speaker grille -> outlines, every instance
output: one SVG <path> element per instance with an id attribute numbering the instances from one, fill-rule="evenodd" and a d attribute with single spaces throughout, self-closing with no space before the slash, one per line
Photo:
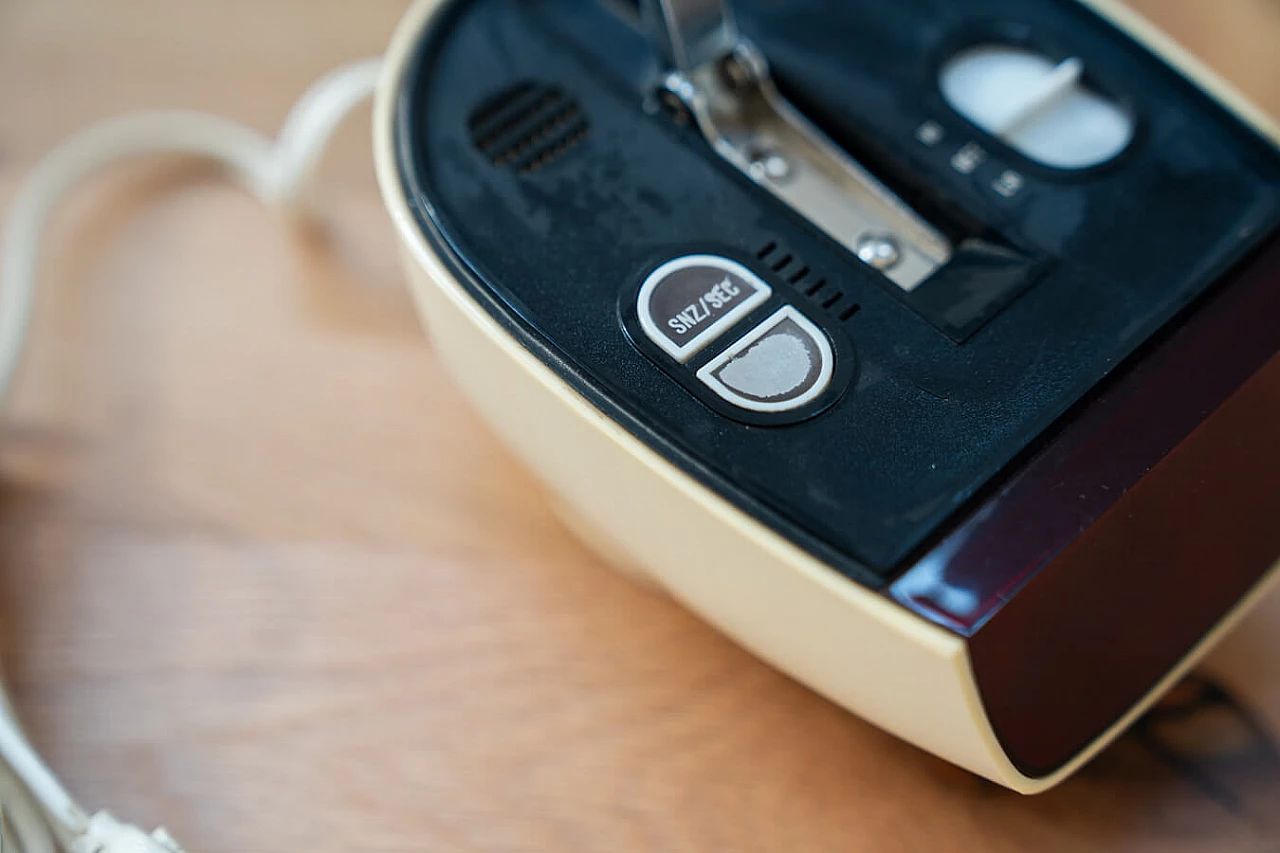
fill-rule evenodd
<path id="1" fill-rule="evenodd" d="M 766 264 L 830 316 L 841 322 L 849 321 L 862 307 L 850 298 L 840 289 L 828 283 L 825 278 L 817 275 L 810 268 L 777 241 L 770 241 L 756 252 L 757 258 Z"/>
<path id="2" fill-rule="evenodd" d="M 523 80 L 485 100 L 472 113 L 467 122 L 473 146 L 495 166 L 512 168 L 522 175 L 530 174 L 548 165 L 584 139 L 590 130 L 588 120 L 578 100 L 558 86 Z"/>

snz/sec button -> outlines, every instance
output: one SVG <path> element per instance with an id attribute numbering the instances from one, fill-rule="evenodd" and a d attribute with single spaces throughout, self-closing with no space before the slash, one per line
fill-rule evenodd
<path id="1" fill-rule="evenodd" d="M 649 338 L 676 361 L 684 362 L 769 298 L 772 288 L 742 265 L 721 256 L 700 254 L 679 257 L 662 264 L 647 277 L 639 291 L 637 308 L 640 326 Z"/>

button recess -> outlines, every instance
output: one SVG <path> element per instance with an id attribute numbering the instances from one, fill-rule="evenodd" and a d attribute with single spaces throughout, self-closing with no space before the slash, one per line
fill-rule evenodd
<path id="1" fill-rule="evenodd" d="M 771 413 L 796 409 L 814 400 L 828 388 L 833 374 L 834 358 L 831 345 L 825 334 L 796 308 L 787 306 L 774 313 L 697 372 L 698 378 L 721 398 L 734 405 L 751 411 Z"/>
<path id="2" fill-rule="evenodd" d="M 675 360 L 683 363 L 770 297 L 772 291 L 768 284 L 742 265 L 721 256 L 701 254 L 675 258 L 661 265 L 647 277 L 639 292 L 637 306 L 640 326 L 649 338 Z"/>

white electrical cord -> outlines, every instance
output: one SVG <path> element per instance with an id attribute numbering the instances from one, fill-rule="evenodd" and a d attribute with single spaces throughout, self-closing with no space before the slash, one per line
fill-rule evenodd
<path id="1" fill-rule="evenodd" d="M 56 205 L 71 187 L 94 171 L 120 160 L 155 154 L 184 154 L 204 158 L 226 166 L 233 177 L 268 205 L 297 208 L 308 178 L 333 132 L 354 107 L 372 94 L 379 73 L 380 59 L 352 63 L 327 75 L 315 83 L 294 106 L 275 142 L 249 128 L 217 116 L 183 111 L 142 112 L 123 116 L 83 130 L 50 152 L 33 170 L 15 199 L 0 247 L 0 402 L 4 401 L 19 364 L 31 313 L 42 234 Z"/>
<path id="2" fill-rule="evenodd" d="M 145 112 L 123 116 L 83 130 L 53 150 L 36 166 L 16 196 L 0 244 L 0 407 L 6 400 L 20 364 L 32 312 L 42 237 L 52 214 L 62 197 L 85 176 L 118 161 L 145 155 L 170 154 L 197 156 L 227 167 L 232 177 L 267 204 L 299 212 L 303 191 L 330 138 L 349 112 L 374 92 L 379 74 L 380 59 L 370 59 L 339 68 L 314 83 L 291 110 L 275 142 L 251 129 L 219 117 L 184 111 Z M 4 692 L 0 691 L 0 852 L 5 853 L 171 853 L 181 850 L 162 828 L 149 835 L 133 825 L 120 823 L 104 811 L 91 816 L 72 799 L 28 741 Z"/>

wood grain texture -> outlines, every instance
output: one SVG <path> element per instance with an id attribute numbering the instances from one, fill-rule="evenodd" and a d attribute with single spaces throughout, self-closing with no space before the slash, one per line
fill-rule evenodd
<path id="1" fill-rule="evenodd" d="M 67 206 L 51 233 L 33 349 L 0 437 L 0 612 L 5 670 L 36 739 L 81 800 L 147 823 L 164 823 L 194 851 L 918 851 L 1256 851 L 1280 849 L 1280 759 L 1245 721 L 1215 697 L 1193 697 L 1153 717 L 1062 788 L 1031 800 L 1007 793 L 882 734 L 769 669 L 677 606 L 618 577 L 569 536 L 548 510 L 548 498 L 465 406 L 418 331 L 371 175 L 367 110 L 340 137 L 317 189 L 325 223 L 301 233 L 202 169 L 164 161 L 123 167 L 90 182 Z M 7 206 L 21 177 L 48 146 L 87 122 L 136 107 L 179 106 L 211 110 L 272 131 L 306 83 L 339 62 L 380 51 L 405 0 L 227 0 L 206 4 L 140 0 L 0 0 L 0 203 Z M 1143 0 L 1139 5 L 1273 112 L 1280 113 L 1280 8 L 1271 0 Z"/>

